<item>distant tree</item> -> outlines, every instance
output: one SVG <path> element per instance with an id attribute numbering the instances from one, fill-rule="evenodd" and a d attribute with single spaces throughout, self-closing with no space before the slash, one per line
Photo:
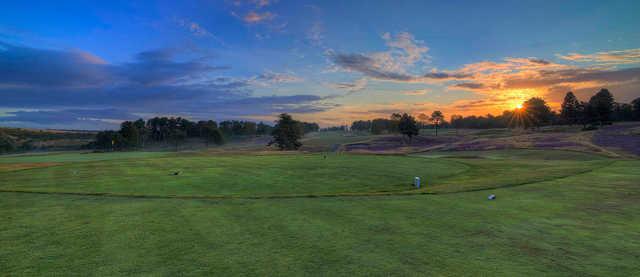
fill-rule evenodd
<path id="1" fill-rule="evenodd" d="M 339 126 L 333 126 L 324 128 L 319 131 L 332 131 L 336 132 L 338 131 L 342 132 L 346 131 L 348 126 L 343 125 Z"/>
<path id="2" fill-rule="evenodd" d="M 613 111 L 614 101 L 612 94 L 608 90 L 603 88 L 597 93 L 589 99 L 589 105 L 593 110 L 597 121 L 602 125 L 606 123 L 610 122 Z"/>
<path id="3" fill-rule="evenodd" d="M 272 136 L 273 138 L 269 145 L 275 144 L 282 150 L 296 150 L 303 145 L 299 141 L 303 134 L 303 130 L 300 122 L 293 119 L 289 114 L 284 113 L 279 115 L 279 119 L 276 124 L 272 132 Z"/>
<path id="4" fill-rule="evenodd" d="M 461 115 L 452 115 L 450 120 L 451 124 L 452 127 L 456 129 L 456 133 L 457 133 L 459 128 L 461 127 L 463 118 L 465 118 Z"/>
<path id="5" fill-rule="evenodd" d="M 385 132 L 389 132 L 389 130 L 390 120 L 377 118 L 379 119 L 376 119 L 372 120 L 371 125 L 371 133 L 374 134 L 381 134 Z"/>
<path id="6" fill-rule="evenodd" d="M 144 120 L 140 118 L 134 122 L 135 127 L 138 129 L 139 136 L 139 140 L 140 139 L 138 144 L 142 147 L 144 147 L 145 146 L 146 138 L 148 135 L 148 129 L 146 128 L 146 124 Z"/>
<path id="7" fill-rule="evenodd" d="M 413 136 L 419 135 L 418 134 L 419 130 L 417 124 L 417 123 L 414 117 L 408 114 L 404 113 L 405 114 L 402 114 L 399 120 L 398 127 L 400 133 L 409 138 L 409 143 L 411 143 Z"/>
<path id="8" fill-rule="evenodd" d="M 121 149 L 123 145 L 123 139 L 120 133 L 115 131 L 102 131 L 97 133 L 96 139 L 91 146 L 97 149 L 113 151 L 114 150 Z"/>
<path id="9" fill-rule="evenodd" d="M 301 122 L 302 127 L 303 129 L 303 133 L 306 134 L 312 132 L 316 132 L 319 130 L 319 126 L 317 123 Z"/>
<path id="10" fill-rule="evenodd" d="M 561 106 L 561 118 L 567 123 L 571 125 L 577 123 L 578 117 L 578 107 L 580 103 L 572 92 L 568 92 L 565 97 L 563 102 Z"/>
<path id="11" fill-rule="evenodd" d="M 170 138 L 173 143 L 175 147 L 175 148 L 176 153 L 179 149 L 179 145 L 187 138 L 187 134 L 186 131 L 183 130 L 178 128 L 173 128 L 175 129 L 172 129 L 170 134 Z"/>
<path id="12" fill-rule="evenodd" d="M 633 119 L 636 120 L 640 120 L 640 97 L 635 99 L 631 102 L 632 107 Z"/>
<path id="13" fill-rule="evenodd" d="M 202 136 L 204 139 L 205 143 L 208 148 L 209 144 L 209 143 L 213 143 L 217 145 L 221 145 L 224 144 L 224 136 L 220 130 L 213 125 L 211 124 L 207 124 L 209 125 L 205 125 L 202 129 Z"/>
<path id="14" fill-rule="evenodd" d="M 613 107 L 612 120 L 615 121 L 629 121 L 633 120 L 633 109 L 631 104 L 623 103 L 614 103 Z"/>
<path id="15" fill-rule="evenodd" d="M 122 137 L 123 141 L 123 146 L 129 148 L 134 148 L 139 146 L 140 140 L 140 136 L 139 131 L 134 122 L 129 121 L 125 121 L 121 123 L 121 127 L 119 132 Z"/>
<path id="16" fill-rule="evenodd" d="M 247 136 L 256 136 L 257 132 L 257 124 L 254 122 L 247 121 L 243 121 L 242 124 L 243 128 L 242 129 L 242 135 Z"/>
<path id="17" fill-rule="evenodd" d="M 393 113 L 390 117 L 390 121 L 387 122 L 387 131 L 390 133 L 397 133 L 400 131 L 399 128 L 399 124 L 402 117 L 403 116 L 399 113 Z"/>
<path id="18" fill-rule="evenodd" d="M 419 113 L 421 114 L 418 114 L 417 118 L 421 126 L 426 126 L 430 120 L 430 117 L 424 113 Z"/>
<path id="19" fill-rule="evenodd" d="M 19 148 L 20 151 L 30 151 L 36 148 L 32 140 L 27 140 L 22 143 Z"/>
<path id="20" fill-rule="evenodd" d="M 541 98 L 537 97 L 533 97 L 523 103 L 523 109 L 529 121 L 524 123 L 526 124 L 525 129 L 529 124 L 535 127 L 539 127 L 549 123 L 552 119 L 553 115 L 550 108 L 547 104 L 546 101 Z"/>
<path id="21" fill-rule="evenodd" d="M 443 122 L 444 118 L 444 116 L 442 112 L 440 111 L 435 111 L 431 114 L 430 121 L 434 124 L 435 130 L 435 135 L 437 136 L 438 129 L 439 125 Z"/>
<path id="22" fill-rule="evenodd" d="M 221 123 L 220 121 L 219 127 L 222 132 L 225 136 L 231 137 L 233 134 L 232 125 L 233 125 L 232 121 L 222 121 Z"/>
<path id="23" fill-rule="evenodd" d="M 259 123 L 258 123 L 256 132 L 259 136 L 271 134 L 273 127 L 262 122 L 261 122 Z"/>
<path id="24" fill-rule="evenodd" d="M 10 152 L 15 151 L 16 147 L 16 143 L 14 139 L 12 137 L 5 133 L 0 130 L 0 153 L 6 153 Z"/>
<path id="25" fill-rule="evenodd" d="M 367 120 L 360 120 L 358 121 L 354 121 L 351 126 L 351 130 L 354 131 L 360 131 L 364 132 L 367 131 L 371 131 L 371 121 Z"/>

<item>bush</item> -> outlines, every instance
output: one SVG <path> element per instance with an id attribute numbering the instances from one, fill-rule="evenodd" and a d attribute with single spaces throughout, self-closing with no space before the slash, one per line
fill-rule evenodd
<path id="1" fill-rule="evenodd" d="M 588 131 L 597 130 L 598 128 L 597 126 L 593 125 L 589 125 L 584 127 L 583 126 L 582 131 Z"/>
<path id="2" fill-rule="evenodd" d="M 10 136 L 2 132 L 0 132 L 0 153 L 6 153 L 10 152 L 15 151 L 16 147 L 16 143 L 14 139 Z"/>

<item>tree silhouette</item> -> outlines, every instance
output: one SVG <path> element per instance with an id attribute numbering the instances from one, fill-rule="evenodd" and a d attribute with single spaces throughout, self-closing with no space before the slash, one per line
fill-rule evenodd
<path id="1" fill-rule="evenodd" d="M 565 97 L 563 102 L 561 106 L 561 116 L 563 120 L 571 125 L 577 123 L 578 117 L 578 110 L 580 103 L 572 92 L 568 92 Z"/>
<path id="2" fill-rule="evenodd" d="M 300 122 L 295 120 L 288 114 L 284 113 L 279 115 L 279 119 L 272 132 L 273 139 L 268 145 L 276 144 L 280 150 L 296 150 L 303 145 L 299 141 L 303 134 L 303 130 Z"/>
<path id="3" fill-rule="evenodd" d="M 527 123 L 525 120 L 525 128 L 529 127 L 528 125 L 539 127 L 546 124 L 550 122 L 553 116 L 550 108 L 544 99 L 537 97 L 533 97 L 523 103 L 523 109 L 529 121 Z"/>
<path id="4" fill-rule="evenodd" d="M 631 102 L 633 115 L 634 120 L 640 120 L 640 97 L 635 99 Z"/>
<path id="5" fill-rule="evenodd" d="M 443 122 L 444 118 L 444 116 L 442 112 L 440 111 L 435 111 L 431 114 L 430 121 L 433 122 L 435 129 L 435 133 L 436 137 L 438 133 L 438 128 L 441 123 Z"/>
<path id="6" fill-rule="evenodd" d="M 412 137 L 418 135 L 419 130 L 417 124 L 417 123 L 414 117 L 406 113 L 405 113 L 400 116 L 400 118 L 398 124 L 398 128 L 401 134 L 406 135 L 409 139 L 409 143 L 411 143 L 412 139 Z"/>
<path id="7" fill-rule="evenodd" d="M 613 112 L 614 100 L 612 94 L 608 90 L 603 88 L 597 93 L 589 99 L 589 105 L 592 108 L 598 122 L 602 125 L 611 121 L 611 115 Z"/>

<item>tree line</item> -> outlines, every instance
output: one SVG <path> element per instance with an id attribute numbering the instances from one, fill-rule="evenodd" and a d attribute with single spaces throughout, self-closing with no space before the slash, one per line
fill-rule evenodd
<path id="1" fill-rule="evenodd" d="M 192 121 L 179 117 L 155 117 L 147 120 L 141 119 L 134 121 L 125 121 L 121 123 L 119 130 L 110 130 L 98 132 L 94 141 L 89 144 L 88 148 L 103 150 L 121 150 L 143 148 L 151 145 L 164 144 L 173 145 L 177 150 L 180 145 L 188 139 L 198 139 L 204 142 L 206 146 L 213 145 L 222 145 L 227 141 L 235 138 L 271 135 L 277 130 L 277 123 L 275 127 L 261 122 L 257 123 L 249 121 L 228 120 L 218 123 L 212 120 Z M 319 130 L 319 125 L 315 123 L 301 122 L 296 121 L 296 130 L 303 134 Z"/>
<path id="2" fill-rule="evenodd" d="M 579 101 L 572 92 L 567 92 L 559 112 L 553 111 L 543 98 L 537 97 L 530 98 L 522 104 L 522 108 L 504 111 L 501 115 L 472 116 L 452 115 L 447 122 L 443 113 L 435 110 L 431 115 L 419 114 L 416 120 L 413 116 L 406 114 L 394 113 L 388 119 L 382 118 L 354 121 L 349 128 L 353 131 L 365 131 L 373 134 L 394 133 L 401 133 L 409 137 L 413 136 L 413 129 L 433 128 L 437 131 L 441 127 L 481 129 L 490 128 L 538 128 L 546 125 L 581 124 L 585 130 L 593 129 L 603 125 L 618 121 L 625 121 L 640 120 L 640 97 L 629 103 L 616 103 L 613 96 L 607 89 L 602 89 L 586 101 Z M 415 121 L 415 126 L 400 128 L 402 122 L 410 125 Z"/>

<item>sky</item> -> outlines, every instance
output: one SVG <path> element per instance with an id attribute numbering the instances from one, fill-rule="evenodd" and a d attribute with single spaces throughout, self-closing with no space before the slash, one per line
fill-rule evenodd
<path id="1" fill-rule="evenodd" d="M 230 119 L 272 122 L 279 113 L 291 113 L 295 118 L 328 126 L 342 125 L 358 119 L 386 118 L 393 112 L 407 112 L 415 115 L 440 110 L 448 117 L 453 114 L 470 115 L 499 114 L 534 96 L 544 98 L 554 109 L 558 108 L 566 92 L 573 91 L 583 102 L 601 88 L 608 88 L 618 102 L 628 102 L 640 96 L 640 1 L 305 1 L 268 0 L 178 1 L 25 1 L 0 2 L 0 126 L 65 129 L 114 129 L 121 121 L 158 116 L 180 116 L 195 120 L 211 119 L 219 121 Z"/>

